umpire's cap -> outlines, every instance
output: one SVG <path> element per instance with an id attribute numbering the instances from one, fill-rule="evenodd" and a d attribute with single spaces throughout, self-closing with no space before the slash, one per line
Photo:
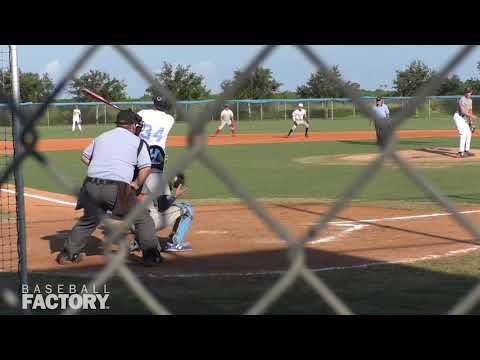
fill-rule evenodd
<path id="1" fill-rule="evenodd" d="M 131 109 L 127 109 L 129 110 L 121 110 L 117 115 L 116 125 L 125 125 L 136 124 L 142 121 L 142 118 Z"/>

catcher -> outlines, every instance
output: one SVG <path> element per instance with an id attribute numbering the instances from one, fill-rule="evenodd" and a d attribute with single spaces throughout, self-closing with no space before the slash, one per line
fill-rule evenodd
<path id="1" fill-rule="evenodd" d="M 176 200 L 185 194 L 187 188 L 185 185 L 185 175 L 180 173 L 168 184 L 168 188 L 163 194 L 150 204 L 148 208 L 149 213 L 155 225 L 155 229 L 158 231 L 173 225 L 172 230 L 165 244 L 161 244 L 161 250 L 168 252 L 180 252 L 191 251 L 192 247 L 190 243 L 185 241 L 185 237 L 190 227 L 193 220 L 194 210 L 191 204 L 187 202 L 177 202 Z M 134 239 L 130 245 L 130 252 L 140 250 L 138 242 Z M 143 201 L 144 195 L 139 193 L 138 198 Z M 173 191 L 176 195 L 171 195 Z"/>
<path id="2" fill-rule="evenodd" d="M 455 124 L 459 133 L 460 139 L 458 155 L 461 158 L 469 156 L 474 156 L 474 154 L 470 152 L 470 147 L 472 134 L 475 130 L 474 120 L 478 119 L 478 117 L 472 113 L 472 96 L 473 92 L 471 88 L 466 88 L 464 91 L 464 95 L 459 99 L 457 110 L 453 117 Z"/>

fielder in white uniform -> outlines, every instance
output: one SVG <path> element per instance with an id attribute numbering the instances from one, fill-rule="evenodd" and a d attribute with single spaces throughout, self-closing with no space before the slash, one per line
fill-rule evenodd
<path id="1" fill-rule="evenodd" d="M 295 130 L 297 126 L 301 125 L 305 126 L 305 137 L 308 137 L 309 126 L 309 122 L 307 118 L 307 114 L 304 108 L 302 103 L 300 103 L 295 111 L 293 111 L 292 115 L 293 125 L 290 130 L 286 137 L 289 137 Z"/>
<path id="2" fill-rule="evenodd" d="M 76 125 L 77 125 L 80 131 L 82 131 L 81 124 L 81 112 L 77 105 L 73 111 L 72 124 L 72 132 L 75 131 Z"/>
<path id="3" fill-rule="evenodd" d="M 472 130 L 471 126 L 474 125 L 470 122 L 478 118 L 472 112 L 472 90 L 468 88 L 464 90 L 464 95 L 459 99 L 457 110 L 453 117 L 455 124 L 459 133 L 460 139 L 458 155 L 459 157 L 474 156 L 474 154 L 470 152 L 470 147 L 472 134 Z"/>
<path id="4" fill-rule="evenodd" d="M 221 124 L 220 125 L 216 130 L 214 136 L 217 136 L 224 127 L 226 125 L 228 125 L 231 130 L 232 136 L 235 136 L 235 132 L 234 115 L 232 111 L 230 110 L 228 105 L 225 105 L 224 110 L 221 112 L 220 117 Z"/>
<path id="5" fill-rule="evenodd" d="M 142 194 L 148 194 L 161 184 L 165 164 L 167 157 L 165 150 L 168 135 L 175 122 L 174 118 L 169 114 L 165 112 L 169 107 L 168 102 L 159 96 L 154 97 L 154 109 L 139 110 L 138 115 L 142 117 L 143 123 L 143 128 L 138 136 L 148 144 L 151 161 L 151 173 L 146 180 L 142 190 Z M 186 251 L 191 250 L 191 245 L 184 240 L 185 235 L 188 230 L 193 217 L 193 207 L 188 203 L 177 203 L 175 199 L 185 194 L 186 188 L 182 187 L 176 189 L 175 195 L 172 195 L 169 185 L 166 182 L 162 191 L 157 199 L 150 204 L 149 208 L 151 216 L 155 224 L 155 229 L 160 230 L 169 226 L 175 224 L 173 232 L 170 235 L 170 239 L 165 248 L 165 251 Z"/>

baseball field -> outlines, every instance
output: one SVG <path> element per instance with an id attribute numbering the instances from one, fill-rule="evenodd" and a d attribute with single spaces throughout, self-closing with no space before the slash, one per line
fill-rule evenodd
<path id="1" fill-rule="evenodd" d="M 444 314 L 480 280 L 480 246 L 467 231 L 459 225 L 447 211 L 431 201 L 394 163 L 388 162 L 358 196 L 307 247 L 307 264 L 357 314 Z M 245 312 L 288 269 L 287 246 L 228 187 L 198 161 L 194 161 L 185 172 L 189 189 L 185 198 L 195 206 L 195 219 L 186 239 L 193 244 L 193 252 L 165 255 L 165 262 L 157 268 L 146 269 L 132 260 L 129 265 L 168 310 L 178 314 L 233 314 Z M 266 210 L 290 232 L 299 237 L 327 211 L 332 204 L 378 154 L 374 131 L 365 117 L 312 120 L 310 138 L 304 138 L 302 126 L 288 139 L 283 138 L 290 126 L 290 121 L 247 121 L 238 123 L 238 135 L 232 138 L 226 128 L 221 136 L 207 138 L 209 155 L 220 162 Z M 69 231 L 81 213 L 74 210 L 75 199 L 38 163 L 30 158 L 24 164 L 28 259 L 30 275 L 37 283 L 69 281 L 85 283 L 106 262 L 102 254 L 102 230 L 97 230 L 89 243 L 86 260 L 80 264 L 64 267 L 57 265 L 54 259 Z M 398 130 L 398 152 L 439 189 L 473 222 L 480 222 L 480 193 L 477 188 L 480 175 L 480 142 L 476 133 L 472 140 L 472 147 L 477 156 L 461 159 L 456 157 L 458 136 L 450 116 L 438 115 L 429 119 L 424 116 L 410 119 Z M 80 160 L 80 152 L 91 140 L 110 126 L 84 126 L 84 131 L 72 133 L 69 127 L 40 127 L 38 149 L 78 187 L 82 182 L 86 169 Z M 302 280 L 298 280 L 266 312 L 278 314 L 330 314 L 333 310 Z M 109 313 L 149 313 L 145 307 L 118 278 L 108 282 L 112 295 Z M 179 123 L 174 126 L 167 144 L 169 165 L 173 163 L 185 152 L 187 124 Z M 14 284 L 14 278 L 10 274 L 0 274 L 3 282 Z M 206 131 L 211 135 L 218 123 L 210 122 Z M 0 304 L 0 314 L 14 311 Z"/>

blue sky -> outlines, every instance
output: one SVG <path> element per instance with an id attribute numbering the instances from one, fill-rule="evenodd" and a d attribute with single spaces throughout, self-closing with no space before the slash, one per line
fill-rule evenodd
<path id="1" fill-rule="evenodd" d="M 340 46 L 322 45 L 313 47 L 314 51 L 321 56 L 330 65 L 338 64 L 345 79 L 357 82 L 365 89 L 374 89 L 385 83 L 391 89 L 396 70 L 406 67 L 413 60 L 420 59 L 434 69 L 438 69 L 462 46 L 456 45 L 429 46 L 389 45 L 346 45 Z M 234 70 L 242 67 L 261 49 L 261 45 L 165 45 L 137 46 L 130 46 L 147 67 L 153 71 L 160 69 L 163 61 L 175 64 L 192 64 L 192 69 L 204 76 L 207 87 L 215 92 L 219 91 L 222 80 L 231 78 Z M 41 72 L 48 72 L 54 80 L 58 80 L 68 67 L 81 53 L 85 46 L 77 45 L 18 45 L 19 64 L 22 71 Z M 271 68 L 276 79 L 283 84 L 281 90 L 293 90 L 308 79 L 314 68 L 302 55 L 298 50 L 290 46 L 282 46 L 274 51 L 269 59 L 262 65 Z M 80 70 L 79 74 L 87 71 L 91 68 L 99 69 L 127 82 L 129 95 L 135 97 L 142 96 L 148 85 L 121 57 L 112 47 L 103 47 L 94 56 L 89 63 Z M 480 49 L 475 49 L 454 72 L 464 79 L 478 75 L 476 64 L 480 59 Z"/>

